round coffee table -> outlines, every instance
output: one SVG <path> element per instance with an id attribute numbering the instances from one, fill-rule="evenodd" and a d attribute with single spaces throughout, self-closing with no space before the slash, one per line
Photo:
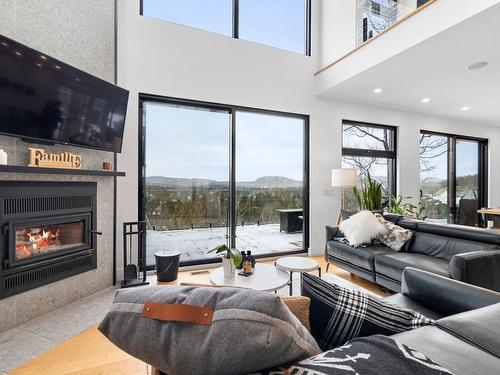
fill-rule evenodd
<path id="1" fill-rule="evenodd" d="M 310 258 L 304 257 L 294 256 L 286 257 L 278 258 L 275 263 L 276 267 L 281 270 L 289 272 L 289 294 L 292 295 L 293 289 L 292 280 L 293 272 L 300 272 L 298 273 L 309 272 L 317 270 L 320 278 L 321 276 L 321 268 L 319 264 L 314 260 Z"/>
<path id="2" fill-rule="evenodd" d="M 276 291 L 288 285 L 289 281 L 289 277 L 288 273 L 272 265 L 256 263 L 254 273 L 249 276 L 244 276 L 238 275 L 239 270 L 236 270 L 234 275 L 226 277 L 224 276 L 224 272 L 222 267 L 215 269 L 210 276 L 210 281 L 213 285 L 220 286 L 231 286 L 266 291 Z"/>

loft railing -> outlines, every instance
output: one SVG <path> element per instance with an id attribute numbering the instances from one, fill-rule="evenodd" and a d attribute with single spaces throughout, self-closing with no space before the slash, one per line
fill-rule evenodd
<path id="1" fill-rule="evenodd" d="M 356 17 L 356 41 L 355 48 L 332 62 L 314 74 L 317 75 L 328 69 L 352 54 L 361 48 L 416 14 L 438 0 L 357 0 Z"/>

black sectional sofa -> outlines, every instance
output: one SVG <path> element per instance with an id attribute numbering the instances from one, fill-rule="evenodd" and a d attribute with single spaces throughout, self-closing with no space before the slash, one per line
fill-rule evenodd
<path id="1" fill-rule="evenodd" d="M 413 232 L 412 238 L 406 243 L 401 251 L 397 252 L 380 243 L 376 243 L 355 248 L 339 240 L 343 235 L 339 230 L 339 226 L 326 226 L 326 246 L 325 257 L 327 261 L 354 274 L 397 292 L 401 291 L 401 283 L 402 273 L 405 267 L 412 267 L 496 291 L 500 291 L 500 234 L 487 230 L 449 225 L 433 224 L 425 222 L 403 219 L 399 216 L 387 214 L 385 218 Z"/>
<path id="2" fill-rule="evenodd" d="M 433 360 L 457 375 L 492 375 L 500 373 L 500 308 L 500 293 L 481 288 L 423 271 L 410 268 L 405 268 L 402 278 L 402 293 L 385 298 L 386 301 L 418 311 L 435 320 L 435 325 L 420 328 L 391 336 L 396 340 L 428 356 Z"/>

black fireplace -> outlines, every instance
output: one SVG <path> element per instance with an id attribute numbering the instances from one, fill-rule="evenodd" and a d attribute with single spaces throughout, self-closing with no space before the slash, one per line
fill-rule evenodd
<path id="1" fill-rule="evenodd" d="M 96 187 L 96 183 L 0 181 L 0 299 L 61 279 L 96 268 Z"/>

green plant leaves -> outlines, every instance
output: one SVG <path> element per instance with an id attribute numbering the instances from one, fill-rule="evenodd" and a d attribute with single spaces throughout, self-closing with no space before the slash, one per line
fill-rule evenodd
<path id="1" fill-rule="evenodd" d="M 375 211 L 382 209 L 382 184 L 371 177 L 370 173 L 368 171 L 366 180 L 363 183 L 360 189 L 353 187 L 353 191 L 358 205 L 360 210 L 364 210 Z"/>
<path id="2" fill-rule="evenodd" d="M 226 245 L 224 244 L 208 251 L 207 250 L 207 254 L 213 253 L 218 254 L 224 253 L 224 257 L 229 258 L 231 258 L 234 266 L 237 267 L 241 264 L 242 260 L 242 256 L 240 252 L 236 249 L 232 248 L 230 248 Z"/>

